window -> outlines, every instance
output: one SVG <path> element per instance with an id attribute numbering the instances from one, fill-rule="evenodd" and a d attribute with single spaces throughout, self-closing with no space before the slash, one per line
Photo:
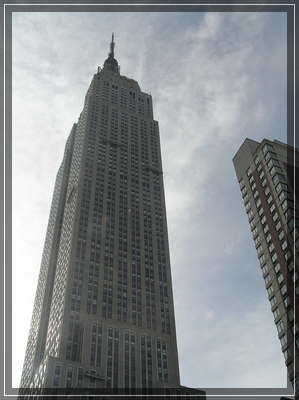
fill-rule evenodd
<path id="1" fill-rule="evenodd" d="M 274 263 L 277 259 L 278 258 L 276 253 L 275 251 L 271 257 L 272 262 Z"/>
<path id="2" fill-rule="evenodd" d="M 265 276 L 264 279 L 266 286 L 268 282 L 269 283 L 271 279 L 269 274 Z"/>
<path id="3" fill-rule="evenodd" d="M 256 202 L 256 206 L 258 209 L 261 205 L 261 199 L 259 198 Z"/>
<path id="4" fill-rule="evenodd" d="M 288 313 L 288 318 L 291 323 L 294 319 L 294 312 L 292 308 Z"/>
<path id="5" fill-rule="evenodd" d="M 270 205 L 271 204 L 273 200 L 272 195 L 270 195 L 267 199 L 267 203 Z"/>
<path id="6" fill-rule="evenodd" d="M 276 319 L 280 314 L 279 308 L 277 307 L 273 312 L 274 319 Z"/>
<path id="7" fill-rule="evenodd" d="M 284 328 L 282 320 L 281 319 L 277 322 L 276 326 L 278 334 L 279 333 L 282 331 L 283 331 Z"/>
<path id="8" fill-rule="evenodd" d="M 269 169 L 274 165 L 279 165 L 279 161 L 275 159 L 272 159 L 272 158 L 268 161 L 267 165 Z"/>
<path id="9" fill-rule="evenodd" d="M 290 303 L 290 299 L 288 295 L 284 300 L 284 304 L 286 308 L 289 306 L 291 302 Z"/>
<path id="10" fill-rule="evenodd" d="M 280 339 L 281 344 L 282 348 L 287 342 L 287 338 L 285 333 Z"/>
<path id="11" fill-rule="evenodd" d="M 269 243 L 270 242 L 272 238 L 271 233 L 269 233 L 266 237 L 266 242 Z"/>
<path id="12" fill-rule="evenodd" d="M 250 176 L 252 172 L 250 167 L 249 167 L 246 172 L 247 176 L 249 177 Z"/>
<path id="13" fill-rule="evenodd" d="M 275 272 L 278 273 L 280 270 L 280 265 L 278 262 L 274 267 Z"/>
<path id="14" fill-rule="evenodd" d="M 275 209 L 275 204 L 272 204 L 270 208 L 269 208 L 271 213 L 273 213 Z"/>
<path id="15" fill-rule="evenodd" d="M 281 167 L 280 167 L 276 165 L 275 165 L 271 168 L 270 173 L 271 177 L 275 172 L 282 172 L 282 171 Z"/>
<path id="16" fill-rule="evenodd" d="M 283 297 L 284 293 L 285 295 L 287 291 L 286 285 L 285 283 L 281 288 L 280 290 Z"/>
<path id="17" fill-rule="evenodd" d="M 269 227 L 268 224 L 266 224 L 263 229 L 263 230 L 265 234 L 269 231 Z"/>
<path id="18" fill-rule="evenodd" d="M 294 365 L 293 360 L 291 363 L 287 365 L 288 373 L 290 376 L 294 371 Z"/>
<path id="19" fill-rule="evenodd" d="M 284 255 L 285 260 L 288 261 L 290 259 L 291 255 L 291 253 L 289 249 Z"/>
<path id="20" fill-rule="evenodd" d="M 276 173 L 272 179 L 274 185 L 275 184 L 280 180 L 281 181 L 286 181 L 286 180 L 283 174 L 277 173 Z"/>
<path id="21" fill-rule="evenodd" d="M 286 361 L 291 355 L 291 352 L 289 348 L 287 348 L 284 352 L 283 350 L 284 357 Z"/>
<path id="22" fill-rule="evenodd" d="M 276 187 L 275 189 L 277 193 L 281 190 L 284 189 L 286 189 L 287 191 L 288 187 L 287 184 L 283 183 L 284 182 L 279 182 L 279 183 Z"/>
<path id="23" fill-rule="evenodd" d="M 270 304 L 272 308 L 276 303 L 276 297 L 274 296 L 270 299 Z"/>
<path id="24" fill-rule="evenodd" d="M 268 186 L 266 186 L 265 190 L 264 188 L 264 193 L 266 197 L 267 197 L 270 192 L 270 190 Z"/>
<path id="25" fill-rule="evenodd" d="M 277 277 L 277 280 L 279 284 L 282 282 L 283 282 L 283 276 L 281 272 Z"/>
<path id="26" fill-rule="evenodd" d="M 262 245 L 261 245 L 257 247 L 257 254 L 260 254 L 262 251 Z"/>
<path id="27" fill-rule="evenodd" d="M 260 242 L 260 238 L 258 235 L 254 240 L 255 245 L 256 245 Z"/>
<path id="28" fill-rule="evenodd" d="M 263 188 L 264 187 L 267 185 L 267 181 L 265 177 L 261 183 Z"/>
<path id="29" fill-rule="evenodd" d="M 277 156 L 275 155 L 277 154 L 271 151 L 269 151 L 265 156 L 265 160 L 268 161 L 270 161 L 268 160 L 272 157 L 276 158 Z"/>
<path id="30" fill-rule="evenodd" d="M 263 146 L 262 150 L 263 154 L 264 154 L 270 150 L 274 151 L 274 149 L 272 145 L 268 143 L 267 143 Z"/>
<path id="31" fill-rule="evenodd" d="M 283 251 L 287 248 L 287 242 L 288 241 L 284 240 L 281 245 L 281 247 Z"/>
<path id="32" fill-rule="evenodd" d="M 273 287 L 271 284 L 267 289 L 268 297 L 273 291 Z"/>
<path id="33" fill-rule="evenodd" d="M 265 257 L 263 253 L 259 258 L 260 265 L 262 265 L 265 260 Z"/>
<path id="34" fill-rule="evenodd" d="M 276 231 L 278 231 L 281 227 L 281 223 L 282 222 L 278 221 L 275 226 Z"/>
<path id="35" fill-rule="evenodd" d="M 278 216 L 277 212 L 275 212 L 272 217 L 273 221 L 276 222 L 278 218 Z"/>
<path id="36" fill-rule="evenodd" d="M 280 231 L 278 235 L 279 240 L 283 240 L 282 239 L 284 236 L 284 232 L 282 231 Z"/>
<path id="37" fill-rule="evenodd" d="M 291 193 L 285 190 L 282 190 L 278 197 L 281 202 L 284 198 L 288 198 L 291 199 L 292 197 Z"/>
<path id="38" fill-rule="evenodd" d="M 271 243 L 269 247 L 269 251 L 271 254 L 274 250 L 274 243 Z"/>
<path id="39" fill-rule="evenodd" d="M 287 265 L 289 272 L 292 272 L 294 268 L 294 262 L 292 261 Z"/>
<path id="40" fill-rule="evenodd" d="M 268 269 L 268 267 L 266 263 L 262 268 L 262 273 L 264 274 Z"/>
<path id="41" fill-rule="evenodd" d="M 261 223 L 263 226 L 266 221 L 266 217 L 264 215 L 261 220 Z"/>
<path id="42" fill-rule="evenodd" d="M 294 203 L 293 201 L 289 199 L 285 199 L 281 205 L 282 210 L 284 210 L 288 207 L 294 208 L 292 207 L 294 207 Z"/>

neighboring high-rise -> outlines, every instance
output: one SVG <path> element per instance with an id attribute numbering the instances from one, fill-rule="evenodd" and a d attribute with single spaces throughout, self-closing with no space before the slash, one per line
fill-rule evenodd
<path id="1" fill-rule="evenodd" d="M 137 82 L 120 74 L 118 63 L 114 57 L 114 42 L 112 37 L 109 56 L 93 78 L 85 98 L 84 108 L 67 141 L 63 160 L 57 175 L 46 237 L 19 393 L 24 399 L 27 394 L 41 394 L 63 395 L 100 393 L 94 389 L 108 388 L 112 394 L 122 387 L 128 393 L 133 390 L 143 389 L 142 393 L 152 394 L 158 388 L 167 396 L 174 393 L 183 398 L 196 394 L 203 399 L 206 392 L 180 386 L 179 370 L 165 204 L 158 122 L 154 120 L 151 95 L 142 92 Z"/>
<path id="2" fill-rule="evenodd" d="M 289 377 L 295 393 L 295 398 L 299 399 L 299 285 L 298 276 L 299 254 L 299 210 L 298 206 L 299 196 L 299 158 L 298 150 L 276 140 L 270 141 L 265 139 L 260 143 L 246 138 L 233 160 L 256 249 L 260 265 L 278 334 Z"/>

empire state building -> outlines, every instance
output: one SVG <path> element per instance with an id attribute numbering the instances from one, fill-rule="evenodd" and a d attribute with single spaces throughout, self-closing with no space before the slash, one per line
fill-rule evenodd
<path id="1" fill-rule="evenodd" d="M 62 162 L 57 174 L 42 259 L 19 393 L 20 398 L 40 398 L 45 394 L 67 398 L 77 395 L 88 397 L 105 393 L 105 398 L 111 398 L 117 393 L 151 395 L 158 391 L 168 399 L 172 393 L 187 399 L 192 393 L 199 399 L 205 399 L 205 391 L 182 387 L 180 382 L 165 203 L 158 122 L 154 120 L 151 95 L 142 92 L 137 82 L 122 75 L 114 54 L 113 34 L 108 58 L 94 76 L 86 94 L 83 110 L 68 137 Z"/>

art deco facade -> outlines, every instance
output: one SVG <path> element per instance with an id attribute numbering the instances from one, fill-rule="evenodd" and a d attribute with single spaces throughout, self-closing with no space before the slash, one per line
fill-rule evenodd
<path id="1" fill-rule="evenodd" d="M 57 176 L 42 261 L 19 393 L 23 399 L 29 393 L 39 395 L 45 393 L 66 395 L 96 393 L 102 388 L 111 389 L 112 394 L 123 388 L 128 394 L 141 388 L 149 394 L 160 388 L 164 394 L 176 393 L 187 399 L 191 392 L 205 399 L 203 391 L 184 388 L 180 384 L 173 301 L 159 133 L 158 123 L 153 119 L 152 96 L 141 91 L 137 82 L 120 74 L 118 64 L 114 57 L 114 43 L 112 38 L 110 53 L 103 66 L 94 76 L 86 95 L 83 110 L 67 141 L 63 160 Z"/>
<path id="2" fill-rule="evenodd" d="M 275 140 L 273 142 L 265 139 L 260 143 L 246 138 L 233 160 L 249 222 L 267 292 L 289 376 L 297 399 L 299 398 L 299 289 L 298 273 L 299 257 L 299 215 L 298 211 L 299 189 L 299 170 L 298 151 L 293 148 Z"/>

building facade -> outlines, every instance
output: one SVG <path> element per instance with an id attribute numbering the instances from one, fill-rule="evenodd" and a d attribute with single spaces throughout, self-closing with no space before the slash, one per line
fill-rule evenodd
<path id="1" fill-rule="evenodd" d="M 299 399 L 299 333 L 298 329 L 299 317 L 299 285 L 298 276 L 299 254 L 299 215 L 298 211 L 299 191 L 299 163 L 297 150 L 276 140 L 270 141 L 265 139 L 260 143 L 246 138 L 233 160 L 250 226 L 267 292 L 282 351 L 284 356 L 289 378 L 292 384 L 296 399 Z"/>
<path id="2" fill-rule="evenodd" d="M 19 393 L 21 398 L 34 394 L 38 396 L 44 394 L 71 396 L 73 394 L 92 395 L 102 393 L 136 393 L 141 389 L 143 394 L 150 394 L 158 390 L 167 396 L 172 393 L 188 398 L 191 393 L 202 399 L 206 397 L 204 391 L 184 388 L 180 383 L 165 204 L 158 122 L 154 120 L 152 99 L 149 94 L 142 92 L 137 82 L 120 74 L 118 63 L 114 57 L 113 35 L 109 55 L 102 68 L 94 75 L 86 95 L 84 106 L 77 123 L 73 126 L 66 144 L 63 160 L 57 175 L 47 231 Z"/>

